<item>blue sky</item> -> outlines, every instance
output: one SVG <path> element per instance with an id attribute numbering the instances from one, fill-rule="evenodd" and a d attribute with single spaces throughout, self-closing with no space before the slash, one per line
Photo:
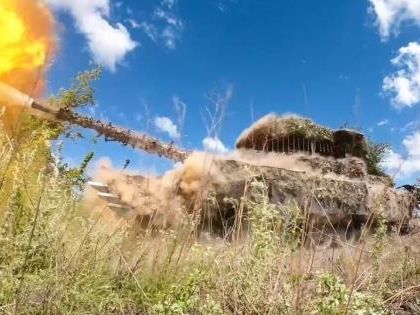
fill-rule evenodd
<path id="1" fill-rule="evenodd" d="M 96 85 L 98 105 L 91 114 L 137 130 L 147 132 L 167 141 L 173 139 L 181 146 L 202 150 L 203 144 L 215 146 L 220 150 L 233 148 L 237 136 L 255 120 L 271 112 L 282 113 L 291 112 L 310 117 L 319 123 L 336 128 L 345 123 L 362 128 L 367 135 L 375 141 L 389 142 L 392 147 L 385 164 L 391 175 L 398 174 L 399 181 L 414 181 L 420 170 L 420 135 L 418 131 L 420 111 L 420 3 L 416 0 L 326 0 L 322 1 L 296 0 L 269 1 L 245 0 L 147 0 L 141 1 L 91 0 L 88 5 L 82 0 L 47 0 L 54 10 L 59 24 L 60 48 L 49 74 L 49 93 L 69 85 L 69 78 L 99 62 L 104 66 L 103 76 Z M 96 151 L 97 157 L 109 156 L 118 167 L 128 158 L 132 161 L 131 167 L 143 171 L 160 172 L 170 166 L 170 162 L 136 152 L 113 143 L 93 143 L 89 138 L 76 143 L 66 142 L 64 152 L 68 159 L 76 163 L 90 150 Z M 226 113 L 221 127 L 216 134 L 207 132 L 208 118 L 206 108 L 212 110 L 217 102 L 226 104 Z M 181 119 L 180 110 L 185 106 L 185 119 Z"/>

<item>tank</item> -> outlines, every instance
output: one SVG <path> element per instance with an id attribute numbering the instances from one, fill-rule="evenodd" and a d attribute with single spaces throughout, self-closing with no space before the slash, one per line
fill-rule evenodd
<path id="1" fill-rule="evenodd" d="M 359 132 L 348 130 L 334 130 L 315 124 L 311 119 L 270 114 L 258 121 L 240 135 L 236 144 L 236 152 L 226 156 L 212 156 L 196 153 L 187 158 L 182 168 L 160 177 L 154 178 L 141 177 L 134 180 L 131 176 L 118 173 L 103 178 L 109 193 L 122 199 L 119 205 L 131 217 L 143 222 L 143 216 L 152 228 L 167 228 L 177 222 L 170 219 L 174 206 L 187 213 L 199 213 L 202 228 L 223 237 L 231 237 L 239 220 L 246 232 L 248 210 L 247 201 L 258 200 L 260 192 L 251 188 L 258 182 L 266 189 L 268 202 L 279 208 L 292 207 L 298 208 L 305 217 L 306 243 L 321 246 L 330 246 L 335 243 L 357 241 L 364 227 L 375 227 L 381 217 L 390 229 L 398 233 L 406 233 L 416 204 L 414 191 L 403 188 L 394 188 L 391 177 L 370 175 L 365 163 L 367 146 L 364 136 Z M 121 188 L 121 181 L 135 185 L 136 195 L 126 195 Z M 141 197 L 148 202 L 140 202 Z M 156 195 L 153 190 L 160 191 Z"/>
<path id="2" fill-rule="evenodd" d="M 345 129 L 335 130 L 316 124 L 312 120 L 295 116 L 281 116 L 269 114 L 258 121 L 240 135 L 236 144 L 236 151 L 226 156 L 214 156 L 202 153 L 193 153 L 170 144 L 163 143 L 155 138 L 80 115 L 65 108 L 53 107 L 36 101 L 0 81 L 0 102 L 18 106 L 41 118 L 62 123 L 68 123 L 95 130 L 101 135 L 137 149 L 168 158 L 183 163 L 179 167 L 160 177 L 133 176 L 110 168 L 101 171 L 97 182 L 90 182 L 90 201 L 105 206 L 118 217 L 133 221 L 141 228 L 165 229 L 177 223 L 188 214 L 199 221 L 199 225 L 223 237 L 230 237 L 234 228 L 238 228 L 238 221 L 246 232 L 249 202 L 260 199 L 261 190 L 252 189 L 257 186 L 264 187 L 267 201 L 279 210 L 289 207 L 296 207 L 305 218 L 303 228 L 306 232 L 308 243 L 320 244 L 333 242 L 338 239 L 345 241 L 357 239 L 363 227 L 373 227 L 382 217 L 390 229 L 400 232 L 406 232 L 414 209 L 418 209 L 417 190 L 405 187 L 394 188 L 390 177 L 370 175 L 366 166 L 367 146 L 363 134 L 357 131 Z"/>

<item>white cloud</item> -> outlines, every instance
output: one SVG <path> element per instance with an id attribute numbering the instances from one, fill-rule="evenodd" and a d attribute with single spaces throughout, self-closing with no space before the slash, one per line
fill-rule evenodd
<path id="1" fill-rule="evenodd" d="M 175 49 L 176 47 L 177 36 L 173 28 L 169 27 L 165 27 L 161 35 L 163 40 L 166 47 L 170 49 Z"/>
<path id="2" fill-rule="evenodd" d="M 223 143 L 218 137 L 207 137 L 203 139 L 202 143 L 205 151 L 215 153 L 224 153 L 228 152 L 228 150 Z"/>
<path id="3" fill-rule="evenodd" d="M 185 122 L 187 107 L 186 103 L 182 101 L 179 97 L 175 95 L 175 96 L 172 97 L 172 102 L 175 110 L 177 114 L 177 122 L 180 129 L 182 129 L 185 123 Z"/>
<path id="4" fill-rule="evenodd" d="M 159 35 L 158 31 L 155 25 L 146 22 L 142 22 L 140 25 L 140 26 L 143 31 L 153 42 L 157 42 Z"/>
<path id="5" fill-rule="evenodd" d="M 182 28 L 183 24 L 181 20 L 179 19 L 173 14 L 172 13 L 161 8 L 156 8 L 154 15 L 155 17 L 163 20 L 168 24 L 173 26 L 178 29 Z"/>
<path id="6" fill-rule="evenodd" d="M 154 15 L 155 19 L 159 19 L 163 21 L 166 25 L 161 32 L 160 36 L 164 42 L 165 46 L 170 49 L 175 49 L 177 40 L 179 39 L 179 35 L 183 28 L 183 22 L 172 13 L 163 9 L 159 7 L 155 9 Z"/>
<path id="7" fill-rule="evenodd" d="M 177 0 L 162 0 L 161 4 L 163 5 L 161 6 L 165 6 L 169 8 L 170 10 L 177 2 Z"/>
<path id="8" fill-rule="evenodd" d="M 177 0 L 162 0 L 154 9 L 152 15 L 149 20 L 143 21 L 140 25 L 140 27 L 147 36 L 155 43 L 161 42 L 166 47 L 171 50 L 175 49 L 179 40 L 180 40 L 181 34 L 184 28 L 184 22 L 175 15 Z"/>
<path id="9" fill-rule="evenodd" d="M 405 22 L 411 22 L 420 25 L 420 0 L 370 0 L 370 11 L 376 15 L 376 23 L 379 28 L 379 30 L 382 40 L 387 40 L 391 34 L 397 34 L 402 23 Z"/>
<path id="10" fill-rule="evenodd" d="M 109 0 L 46 0 L 54 9 L 68 11 L 73 17 L 78 31 L 86 37 L 90 52 L 95 62 L 104 66 L 115 72 L 116 65 L 122 62 L 128 53 L 134 49 L 138 44 L 131 37 L 126 27 L 119 22 L 112 26 L 108 20 L 110 13 L 110 4 Z"/>
<path id="11" fill-rule="evenodd" d="M 401 132 L 405 132 L 409 131 L 418 130 L 420 129 L 420 122 L 419 120 L 415 120 L 407 123 L 401 128 L 400 129 Z"/>
<path id="12" fill-rule="evenodd" d="M 403 140 L 403 144 L 409 154 L 410 155 L 415 156 L 419 156 L 420 158 L 420 132 L 416 132 L 408 136 Z"/>
<path id="13" fill-rule="evenodd" d="M 400 48 L 397 56 L 393 59 L 391 61 L 394 66 L 400 67 L 400 70 L 389 76 L 385 77 L 383 84 L 383 91 L 392 95 L 392 102 L 395 107 L 399 108 L 408 107 L 412 107 L 420 102 L 420 42 L 410 42 L 407 46 Z"/>
<path id="14" fill-rule="evenodd" d="M 377 123 L 377 126 L 383 126 L 389 124 L 389 120 L 388 119 L 384 119 L 380 121 Z"/>
<path id="15" fill-rule="evenodd" d="M 141 25 L 135 20 L 133 19 L 129 19 L 127 20 L 130 25 L 133 29 L 141 29 Z"/>
<path id="16" fill-rule="evenodd" d="M 217 3 L 217 8 L 223 13 L 224 13 L 232 6 L 236 4 L 237 4 L 238 1 L 236 0 L 219 0 L 218 5 Z"/>
<path id="17" fill-rule="evenodd" d="M 180 133 L 179 133 L 177 125 L 175 125 L 172 121 L 172 120 L 167 117 L 156 117 L 154 123 L 155 125 L 160 131 L 168 133 L 171 138 L 176 139 L 180 138 Z"/>
<path id="18" fill-rule="evenodd" d="M 406 178 L 420 172 L 420 132 L 416 132 L 406 137 L 403 141 L 403 145 L 407 153 L 406 157 L 403 157 L 402 155 L 391 150 L 390 149 L 382 163 L 382 165 L 387 171 L 390 175 L 399 178 Z"/>

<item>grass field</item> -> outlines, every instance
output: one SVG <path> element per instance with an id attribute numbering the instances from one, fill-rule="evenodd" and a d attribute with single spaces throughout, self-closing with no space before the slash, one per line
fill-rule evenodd
<path id="1" fill-rule="evenodd" d="M 301 219 L 299 209 L 280 209 L 269 204 L 264 186 L 257 187 L 261 193 L 258 201 L 250 204 L 248 236 L 240 241 L 234 242 L 198 234 L 193 217 L 175 229 L 157 232 L 133 233 L 131 221 L 104 224 L 103 212 L 88 215 L 82 208 L 80 189 L 83 185 L 85 164 L 79 169 L 70 169 L 50 159 L 48 145 L 44 142 L 52 135 L 46 126 L 38 125 L 23 136 L 12 139 L 1 132 L 0 188 L 0 314 L 334 314 L 388 314 L 403 310 L 410 314 L 418 314 L 420 310 L 420 236 L 415 229 L 407 236 L 387 235 L 384 225 L 364 234 L 358 243 L 342 244 L 335 248 L 305 248 L 300 245 L 303 235 L 297 222 Z"/>

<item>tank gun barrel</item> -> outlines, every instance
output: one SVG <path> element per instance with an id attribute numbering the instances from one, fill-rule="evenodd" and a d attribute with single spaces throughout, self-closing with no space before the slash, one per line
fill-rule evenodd
<path id="1" fill-rule="evenodd" d="M 111 123 L 105 123 L 99 120 L 83 116 L 66 108 L 58 108 L 36 101 L 30 97 L 10 86 L 0 82 L 0 104 L 4 103 L 28 109 L 31 114 L 39 116 L 51 121 L 57 121 L 63 123 L 68 123 L 85 128 L 94 130 L 107 139 L 113 140 L 140 150 L 176 161 L 184 161 L 189 154 L 189 152 L 178 148 L 172 144 L 164 143 L 157 139 L 148 135 L 135 132 L 131 130 L 112 125 Z"/>

